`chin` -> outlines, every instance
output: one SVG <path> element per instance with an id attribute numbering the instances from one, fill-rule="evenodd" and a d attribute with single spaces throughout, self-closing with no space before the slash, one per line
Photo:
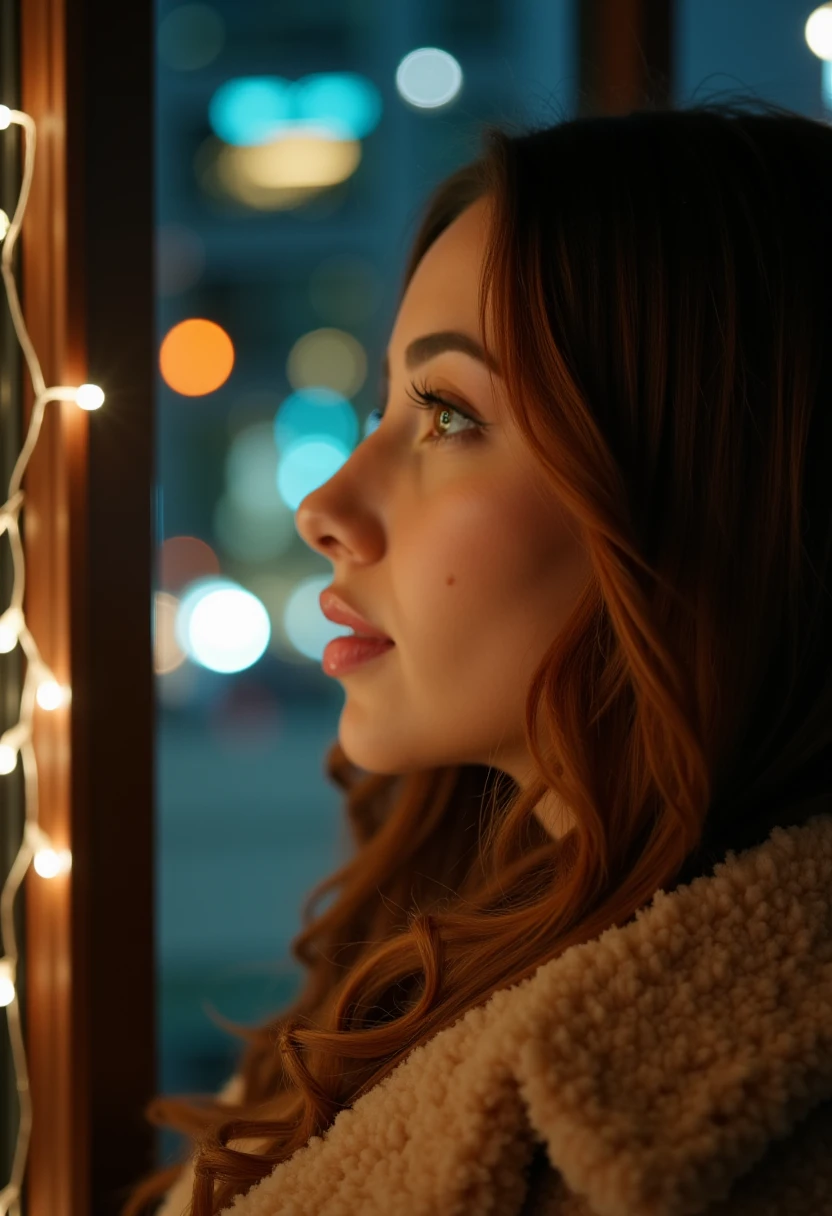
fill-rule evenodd
<path id="1" fill-rule="evenodd" d="M 430 761 L 421 762 L 412 756 L 408 759 L 393 754 L 369 742 L 364 746 L 354 739 L 344 738 L 339 732 L 339 742 L 345 755 L 352 765 L 368 774 L 392 776 L 402 776 L 415 771 L 419 771 L 432 766 Z"/>

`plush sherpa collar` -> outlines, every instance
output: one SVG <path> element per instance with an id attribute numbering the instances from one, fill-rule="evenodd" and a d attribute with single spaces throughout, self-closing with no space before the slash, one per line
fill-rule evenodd
<path id="1" fill-rule="evenodd" d="M 661 891 L 628 927 L 606 931 L 596 941 L 573 949 L 534 977 L 534 997 L 524 1010 L 514 1068 L 533 1124 L 570 1189 L 584 1196 L 597 1216 L 674 1216 L 705 1211 L 711 1202 L 726 1198 L 735 1180 L 757 1163 L 771 1139 L 788 1133 L 815 1105 L 832 1097 L 832 815 L 822 815 L 791 829 L 775 828 L 766 843 L 716 865 L 713 876 L 702 877 L 668 895 Z"/>
<path id="2" fill-rule="evenodd" d="M 772 1138 L 784 1136 L 817 1104 L 832 1097 L 832 815 L 823 814 L 798 827 L 776 828 L 762 845 L 728 857 L 710 875 L 656 897 L 627 926 L 616 928 L 544 965 L 527 981 L 505 989 L 415 1050 L 393 1073 L 336 1118 L 332 1126 L 225 1210 L 237 1216 L 500 1216 L 519 1211 L 526 1190 L 524 1174 L 535 1140 L 545 1142 L 549 1160 L 594 1216 L 690 1216 L 727 1197 L 734 1181 L 758 1162 Z"/>

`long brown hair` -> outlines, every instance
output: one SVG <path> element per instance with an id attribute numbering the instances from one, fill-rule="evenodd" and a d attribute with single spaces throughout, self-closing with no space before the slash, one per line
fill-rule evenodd
<path id="1" fill-rule="evenodd" d="M 356 771 L 336 742 L 327 753 L 327 773 L 342 791 L 355 854 L 308 895 L 291 953 L 307 970 L 297 1001 L 258 1028 L 229 1026 L 246 1044 L 239 1066 L 245 1100 L 227 1107 L 212 1099 L 157 1097 L 145 1115 L 190 1136 L 197 1147 L 192 1215 L 212 1216 L 284 1161 L 396 1067 L 412 1050 L 499 989 L 512 986 L 570 947 L 630 921 L 658 890 L 671 891 L 735 850 L 763 841 L 774 824 L 801 822 L 832 790 L 832 600 L 829 583 L 832 525 L 832 132 L 823 124 L 754 99 L 570 120 L 542 129 L 483 128 L 483 154 L 443 182 L 430 198 L 406 265 L 402 293 L 430 244 L 470 203 L 488 193 L 494 209 L 480 292 L 481 335 L 490 302 L 508 401 L 523 435 L 584 532 L 595 574 L 566 627 L 554 638 L 528 690 L 524 728 L 539 780 L 524 791 L 495 769 L 461 765 L 390 777 Z M 533 810 L 547 790 L 569 807 L 576 826 L 559 840 L 547 834 Z M 183 1166 L 174 1164 L 136 1185 L 121 1216 L 134 1216 L 171 1185 Z M 314 904 L 335 892 L 331 907 L 313 918 Z M 261 1142 L 257 1152 L 228 1147 L 239 1140 Z"/>

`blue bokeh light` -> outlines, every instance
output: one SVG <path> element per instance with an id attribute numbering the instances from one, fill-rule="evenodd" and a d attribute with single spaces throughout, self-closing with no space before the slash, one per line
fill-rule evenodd
<path id="1" fill-rule="evenodd" d="M 283 626 L 285 634 L 296 651 L 307 658 L 320 662 L 327 642 L 337 637 L 348 636 L 352 633 L 349 627 L 331 622 L 322 613 L 319 601 L 320 593 L 332 583 L 331 574 L 309 576 L 299 582 L 287 600 L 283 615 Z"/>
<path id="2" fill-rule="evenodd" d="M 214 93 L 208 107 L 209 122 L 216 135 L 226 143 L 238 146 L 254 146 L 270 142 L 286 131 L 307 128 L 326 131 L 333 139 L 352 140 L 360 139 L 375 129 L 380 120 L 383 108 L 381 94 L 372 81 L 356 72 L 315 73 L 294 82 L 278 76 L 259 76 L 237 77 L 224 82 Z"/>
<path id="3" fill-rule="evenodd" d="M 296 511 L 303 499 L 333 476 L 349 457 L 350 453 L 346 446 L 332 438 L 315 436 L 298 439 L 289 445 L 281 455 L 278 468 L 277 483 L 280 495 L 291 509 Z"/>
<path id="4" fill-rule="evenodd" d="M 232 79 L 220 86 L 212 96 L 208 110 L 210 124 L 219 138 L 232 145 L 249 146 L 265 143 L 277 137 L 293 115 L 293 83 L 277 76 L 252 76 Z"/>
<path id="5" fill-rule="evenodd" d="M 331 439 L 342 445 L 350 452 L 358 439 L 359 425 L 356 413 L 348 399 L 336 391 L 323 387 L 305 387 L 287 396 L 281 404 L 275 415 L 274 426 L 275 441 L 279 452 L 298 439 L 316 436 L 326 439 Z"/>
<path id="6" fill-rule="evenodd" d="M 298 81 L 294 87 L 295 116 L 300 120 L 320 124 L 332 129 L 336 137 L 344 139 L 360 139 L 373 131 L 380 121 L 383 105 L 380 92 L 367 77 L 351 72 L 332 72 L 309 75 Z"/>

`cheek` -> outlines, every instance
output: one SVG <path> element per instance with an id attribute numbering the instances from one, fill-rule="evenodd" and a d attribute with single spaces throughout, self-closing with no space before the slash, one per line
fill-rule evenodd
<path id="1" fill-rule="evenodd" d="M 421 632 L 436 634 L 437 627 L 441 627 L 447 640 L 461 633 L 469 636 L 486 631 L 491 623 L 496 623 L 526 589 L 530 575 L 540 577 L 540 557 L 536 549 L 540 521 L 531 530 L 526 501 L 504 489 L 496 492 L 493 482 L 490 487 L 438 496 L 428 505 L 422 504 L 418 514 L 399 530 L 391 545 L 391 568 L 403 617 L 413 637 Z"/>

